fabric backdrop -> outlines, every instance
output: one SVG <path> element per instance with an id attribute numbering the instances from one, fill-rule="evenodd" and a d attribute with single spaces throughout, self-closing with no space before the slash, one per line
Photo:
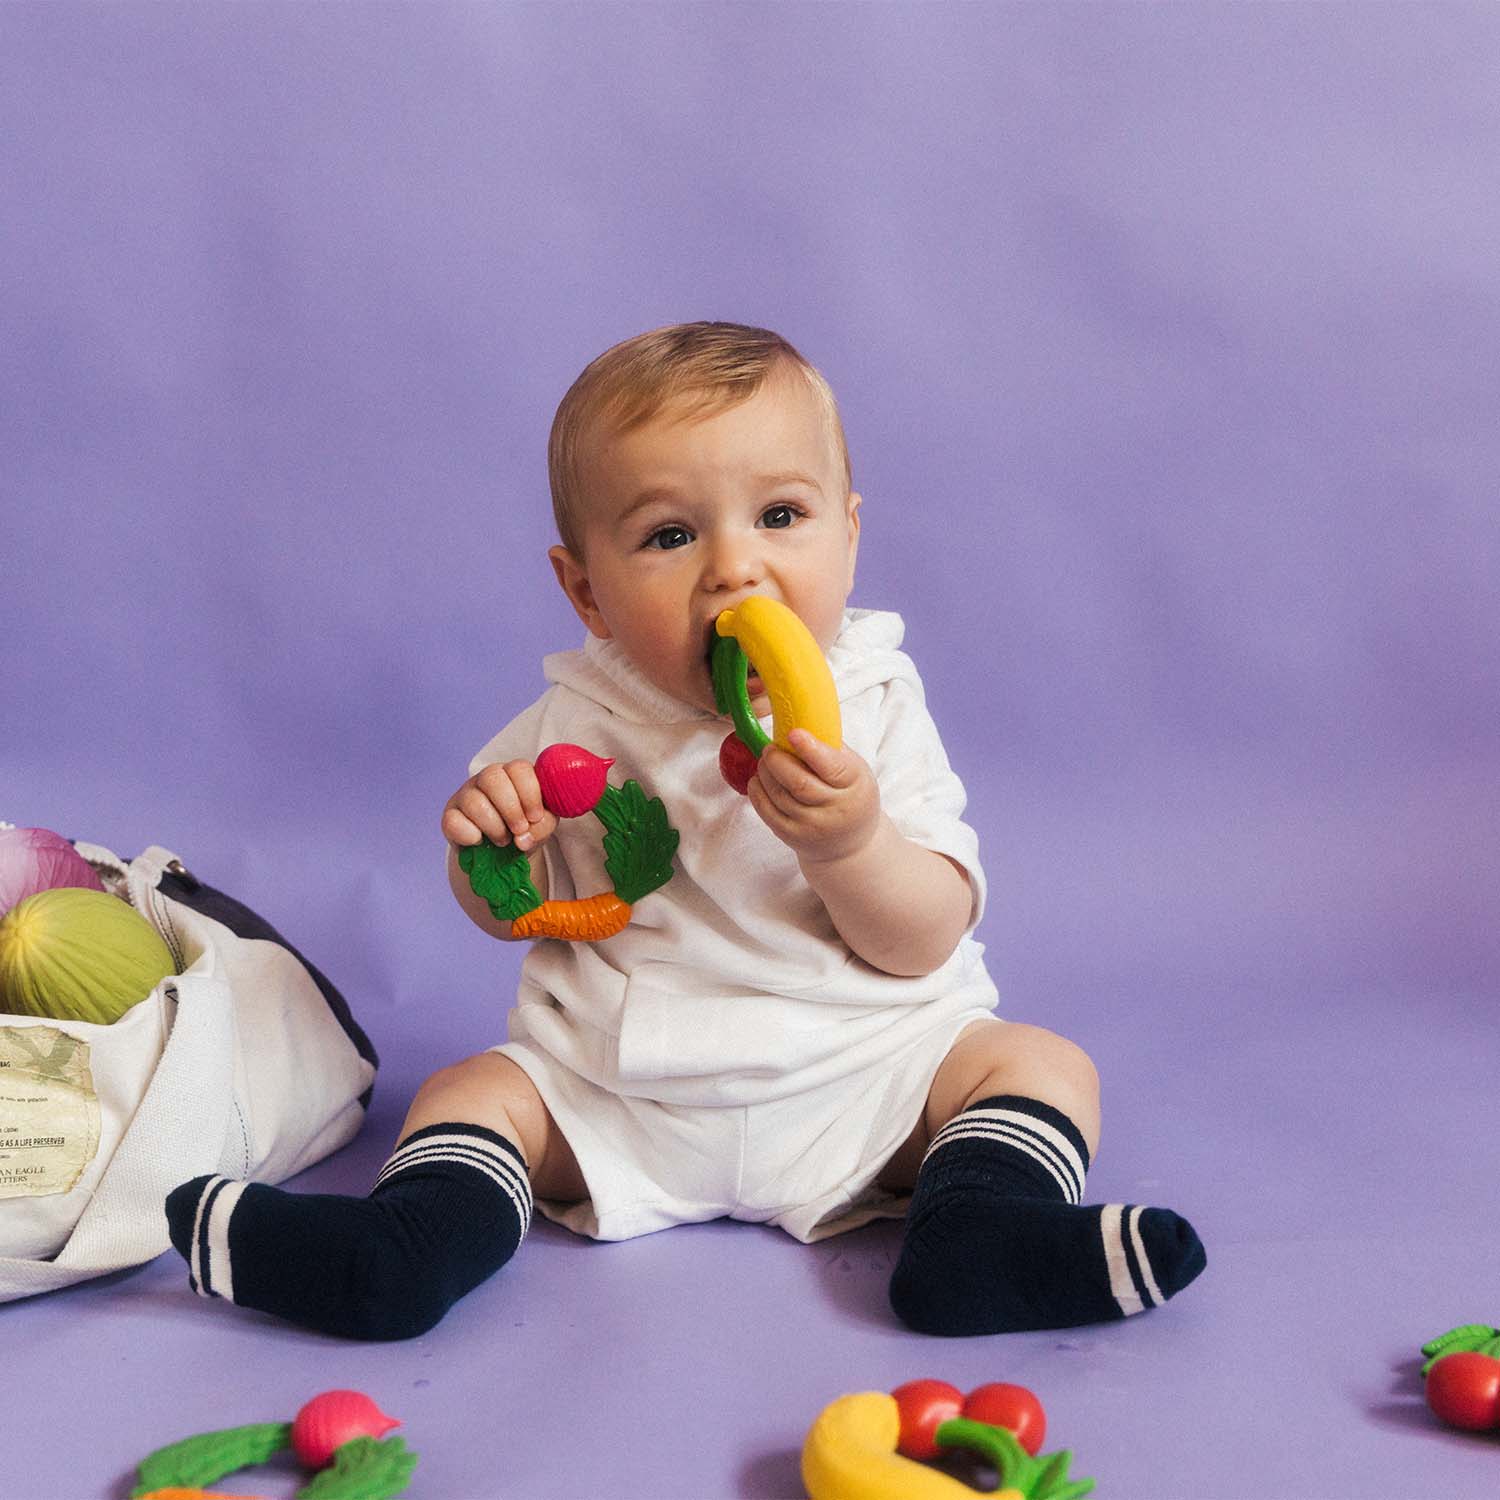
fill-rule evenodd
<path id="1" fill-rule="evenodd" d="M 558 398 L 607 344 L 667 321 L 717 317 L 774 326 L 823 369 L 841 399 L 866 525 L 855 603 L 900 610 L 979 830 L 995 896 L 982 932 L 1009 1013 L 1058 1020 L 1123 990 L 1243 996 L 1270 982 L 1357 987 L 1408 1005 L 1403 986 L 1493 994 L 1499 954 L 1497 375 L 1497 13 L 1489 6 L 7 4 L 0 16 L 0 816 L 135 850 L 156 840 L 267 911 L 348 990 L 377 1035 L 419 1029 L 436 1058 L 499 1034 L 513 960 L 469 930 L 443 888 L 438 814 L 475 748 L 539 689 L 539 658 L 582 635 L 551 577 L 544 441 Z"/>

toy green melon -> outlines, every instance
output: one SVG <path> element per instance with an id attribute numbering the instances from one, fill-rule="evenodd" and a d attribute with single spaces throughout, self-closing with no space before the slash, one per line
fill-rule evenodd
<path id="1" fill-rule="evenodd" d="M 0 1011 L 43 1018 L 110 1024 L 149 994 L 161 979 L 177 971 L 169 950 L 154 928 L 130 904 L 108 893 L 78 888 L 56 888 L 34 894 L 13 907 L 0 921 Z"/>

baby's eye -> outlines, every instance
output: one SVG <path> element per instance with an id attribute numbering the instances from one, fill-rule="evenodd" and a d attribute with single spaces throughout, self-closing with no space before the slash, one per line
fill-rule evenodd
<path id="1" fill-rule="evenodd" d="M 684 545 L 691 540 L 691 535 L 686 529 L 679 526 L 672 525 L 660 528 L 647 539 L 646 546 L 658 550 L 672 550 Z"/>
<path id="2" fill-rule="evenodd" d="M 784 529 L 793 525 L 801 512 L 797 507 L 784 503 L 769 508 L 762 517 L 764 523 L 768 528 Z"/>

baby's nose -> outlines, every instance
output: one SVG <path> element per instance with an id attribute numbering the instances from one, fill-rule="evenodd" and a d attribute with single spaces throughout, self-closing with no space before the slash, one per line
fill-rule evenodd
<path id="1" fill-rule="evenodd" d="M 762 570 L 757 552 L 751 541 L 742 537 L 728 537 L 713 542 L 705 553 L 704 587 L 714 591 L 735 590 L 752 588 L 760 581 Z"/>

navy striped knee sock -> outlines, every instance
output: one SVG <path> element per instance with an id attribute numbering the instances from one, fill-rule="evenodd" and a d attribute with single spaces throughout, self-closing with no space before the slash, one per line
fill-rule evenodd
<path id="1" fill-rule="evenodd" d="M 268 1312 L 307 1327 L 353 1339 L 397 1339 L 417 1336 L 435 1325 L 451 1305 L 510 1259 L 529 1226 L 533 1202 L 523 1157 L 509 1139 L 475 1124 L 445 1123 L 419 1129 L 398 1145 L 368 1197 L 290 1193 L 269 1186 L 201 1176 L 175 1189 L 165 1201 L 172 1243 L 189 1263 L 191 1284 L 199 1294 Z"/>
<path id="2" fill-rule="evenodd" d="M 1162 1303 L 1196 1277 L 1206 1266 L 1204 1250 L 1190 1223 L 1170 1210 L 1117 1204 L 1084 1206 L 1080 1203 L 1090 1156 L 1081 1134 L 1063 1113 L 1037 1100 L 1001 1095 L 972 1104 L 936 1133 L 919 1170 L 901 1251 L 890 1285 L 890 1303 L 904 1322 L 920 1332 L 961 1335 L 1066 1327 L 1118 1319 Z"/>

